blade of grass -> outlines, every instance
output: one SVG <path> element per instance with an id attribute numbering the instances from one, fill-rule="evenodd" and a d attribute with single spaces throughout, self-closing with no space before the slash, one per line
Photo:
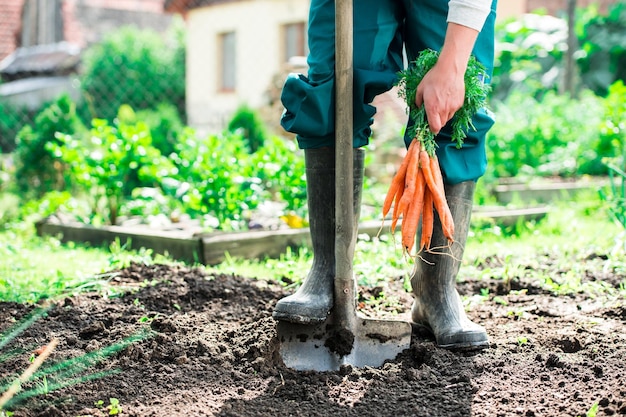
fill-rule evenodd
<path id="1" fill-rule="evenodd" d="M 8 402 L 18 393 L 21 388 L 21 384 L 26 382 L 34 375 L 38 368 L 39 368 L 55 349 L 59 341 L 56 337 L 50 341 L 50 342 L 36 359 L 31 364 L 14 382 L 4 394 L 0 398 L 0 409 L 3 409 Z"/>

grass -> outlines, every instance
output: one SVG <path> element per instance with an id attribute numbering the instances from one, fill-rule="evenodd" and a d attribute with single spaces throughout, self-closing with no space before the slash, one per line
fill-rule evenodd
<path id="1" fill-rule="evenodd" d="M 63 244 L 56 237 L 40 237 L 36 235 L 32 226 L 27 224 L 0 229 L 0 301 L 6 301 L 22 303 L 35 303 L 44 299 L 55 299 L 93 290 L 112 297 L 123 290 L 118 287 L 109 285 L 112 270 L 128 265 L 131 261 L 146 262 L 169 261 L 165 259 L 153 257 L 150 251 L 127 251 L 119 241 L 115 242 L 107 248 L 97 248 L 73 243 Z"/>
<path id="2" fill-rule="evenodd" d="M 626 260 L 623 230 L 612 221 L 597 194 L 593 192 L 589 195 L 582 195 L 576 200 L 554 205 L 546 218 L 538 222 L 521 223 L 508 229 L 493 225 L 474 225 L 467 243 L 463 271 L 464 276 L 471 279 L 493 278 L 510 280 L 525 274 L 535 274 L 534 278 L 555 292 L 564 294 L 586 290 L 602 293 L 609 290 L 598 283 L 582 282 L 581 277 L 591 269 L 600 270 L 608 268 L 618 274 L 626 274 Z M 107 272 L 127 264 L 131 261 L 152 262 L 173 262 L 164 258 L 156 259 L 149 251 L 135 252 L 127 251 L 118 241 L 107 248 L 91 248 L 76 244 L 61 244 L 57 238 L 36 236 L 32 226 L 24 222 L 0 228 L 0 300 L 33 303 L 42 299 L 62 297 L 85 291 L 98 291 L 110 296 L 116 290 L 108 284 L 110 277 Z M 355 250 L 354 270 L 361 286 L 383 285 L 390 279 L 403 279 L 407 285 L 413 262 L 404 256 L 399 245 L 399 236 L 394 237 L 384 232 L 377 238 L 359 236 Z M 288 250 L 278 259 L 253 260 L 228 258 L 221 264 L 206 269 L 219 273 L 236 274 L 253 278 L 278 280 L 289 288 L 297 287 L 310 267 L 313 255 L 307 247 L 296 250 Z M 548 270 L 541 265 L 541 260 L 548 257 L 561 264 Z M 552 276 L 554 270 L 564 271 L 558 277 Z"/>
<path id="3" fill-rule="evenodd" d="M 41 299 L 52 298 L 88 290 L 102 290 L 105 279 L 101 274 L 110 266 L 110 255 L 103 250 L 93 249 L 72 245 L 63 245 L 55 238 L 39 238 L 29 233 L 24 233 L 13 230 L 0 232 L 0 300 L 20 302 L 35 302 Z"/>

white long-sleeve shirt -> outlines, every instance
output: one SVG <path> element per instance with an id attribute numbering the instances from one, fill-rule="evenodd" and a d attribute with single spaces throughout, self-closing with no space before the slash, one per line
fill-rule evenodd
<path id="1" fill-rule="evenodd" d="M 478 31 L 481 31 L 488 15 L 490 15 L 492 0 L 449 0 L 449 8 L 447 21 L 469 27 Z"/>

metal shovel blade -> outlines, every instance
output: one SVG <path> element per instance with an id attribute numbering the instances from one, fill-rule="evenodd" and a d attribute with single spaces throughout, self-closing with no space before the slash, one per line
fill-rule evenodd
<path id="1" fill-rule="evenodd" d="M 337 335 L 336 328 L 332 323 L 332 317 L 322 324 L 314 325 L 295 324 L 286 322 L 279 322 L 277 329 L 280 340 L 280 354 L 285 366 L 300 371 L 312 370 L 321 372 L 338 370 L 345 365 L 351 365 L 357 367 L 381 367 L 385 361 L 394 359 L 404 350 L 409 348 L 411 340 L 411 325 L 407 322 L 388 320 L 366 319 L 357 315 L 355 324 L 352 330 L 354 338 L 351 350 L 345 355 L 340 354 L 346 342 L 341 334 Z"/>

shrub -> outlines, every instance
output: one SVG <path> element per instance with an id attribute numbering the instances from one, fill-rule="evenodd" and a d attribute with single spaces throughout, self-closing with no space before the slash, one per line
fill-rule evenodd
<path id="1" fill-rule="evenodd" d="M 602 102 L 601 119 L 592 142 L 582 155 L 581 170 L 588 173 L 597 174 L 607 174 L 607 166 L 603 158 L 610 158 L 617 157 L 623 154 L 626 147 L 626 87 L 621 80 L 616 82 L 608 88 L 608 94 Z"/>
<path id="2" fill-rule="evenodd" d="M 562 65 L 564 53 L 567 49 L 567 23 L 563 20 L 552 16 L 536 14 L 525 14 L 521 18 L 509 19 L 497 25 L 496 32 L 496 57 L 494 65 L 492 84 L 492 97 L 497 100 L 503 100 L 514 91 L 521 92 L 539 99 L 547 91 L 558 91 L 564 70 Z"/>
<path id="3" fill-rule="evenodd" d="M 155 110 L 142 110 L 137 112 L 136 119 L 142 121 L 147 124 L 151 132 L 153 145 L 164 155 L 169 155 L 175 151 L 176 145 L 178 138 L 184 127 L 177 110 L 176 107 L 169 103 L 162 103 L 157 106 Z"/>
<path id="4" fill-rule="evenodd" d="M 227 128 L 229 132 L 240 134 L 246 142 L 249 149 L 250 153 L 256 152 L 259 148 L 263 147 L 267 134 L 265 127 L 257 113 L 246 105 L 242 105 L 237 110 L 229 123 Z"/>
<path id="5" fill-rule="evenodd" d="M 112 224 L 116 223 L 120 207 L 131 198 L 133 190 L 140 187 L 158 187 L 163 181 L 164 177 L 171 176 L 174 172 L 172 163 L 153 146 L 149 129 L 144 123 L 111 125 L 105 120 L 95 119 L 89 135 L 58 134 L 59 143 L 51 143 L 49 147 L 57 157 L 64 161 L 71 169 L 73 182 L 87 195 L 91 197 L 94 217 L 106 219 Z"/>
<path id="6" fill-rule="evenodd" d="M 199 138 L 192 129 L 186 129 L 180 137 L 176 153 L 172 154 L 178 173 L 174 178 L 170 178 L 163 187 L 169 194 L 181 199 L 186 211 L 194 217 L 204 216 L 208 226 L 225 230 L 236 230 L 245 229 L 248 214 L 264 201 L 283 201 L 288 209 L 302 210 L 305 188 L 303 184 L 304 172 L 304 164 L 296 154 L 294 144 L 275 137 L 267 139 L 272 145 L 261 148 L 254 154 L 250 154 L 245 140 L 240 135 L 229 133 Z"/>
<path id="7" fill-rule="evenodd" d="M 76 113 L 75 105 L 67 95 L 63 95 L 59 99 L 43 109 L 35 118 L 34 126 L 27 125 L 21 129 L 17 136 L 17 144 L 15 152 L 16 174 L 15 172 L 16 182 L 21 192 L 33 193 L 36 197 L 40 197 L 48 191 L 53 190 L 65 190 L 69 181 L 65 167 L 52 153 L 48 148 L 49 143 L 58 145 L 60 142 L 56 136 L 57 132 L 71 135 L 86 130 Z"/>
<path id="8" fill-rule="evenodd" d="M 35 115 L 32 112 L 25 108 L 19 108 L 8 103 L 0 102 L 0 153 L 8 153 L 14 151 L 16 144 L 16 136 L 23 126 L 32 123 Z"/>
<path id="9" fill-rule="evenodd" d="M 598 168 L 601 164 L 601 155 L 596 147 L 599 129 L 603 114 L 602 99 L 587 91 L 582 94 L 578 100 L 554 93 L 548 93 L 541 100 L 519 93 L 514 93 L 504 102 L 496 105 L 497 122 L 487 136 L 487 146 L 490 176 L 497 177 L 512 177 L 521 175 L 534 176 L 558 176 L 569 177 L 584 174 L 599 174 L 607 170 Z"/>
<path id="10" fill-rule="evenodd" d="M 605 16 L 597 14 L 597 6 L 590 6 L 578 28 L 578 35 L 583 53 L 578 60 L 578 64 L 581 71 L 581 77 L 586 86 L 600 95 L 606 95 L 611 84 L 618 80 L 626 81 L 626 3 L 618 2 L 610 6 L 609 13 Z"/>
<path id="11" fill-rule="evenodd" d="M 125 27 L 112 32 L 100 43 L 92 46 L 85 52 L 84 61 L 85 70 L 81 80 L 83 91 L 91 104 L 94 117 L 112 121 L 121 105 L 126 104 L 136 110 L 153 109 L 160 103 L 171 103 L 178 109 L 180 116 L 184 115 L 184 94 L 185 90 L 184 59 L 184 44 L 180 33 L 174 33 L 169 42 L 156 32 L 148 30 L 140 30 L 130 27 Z"/>

